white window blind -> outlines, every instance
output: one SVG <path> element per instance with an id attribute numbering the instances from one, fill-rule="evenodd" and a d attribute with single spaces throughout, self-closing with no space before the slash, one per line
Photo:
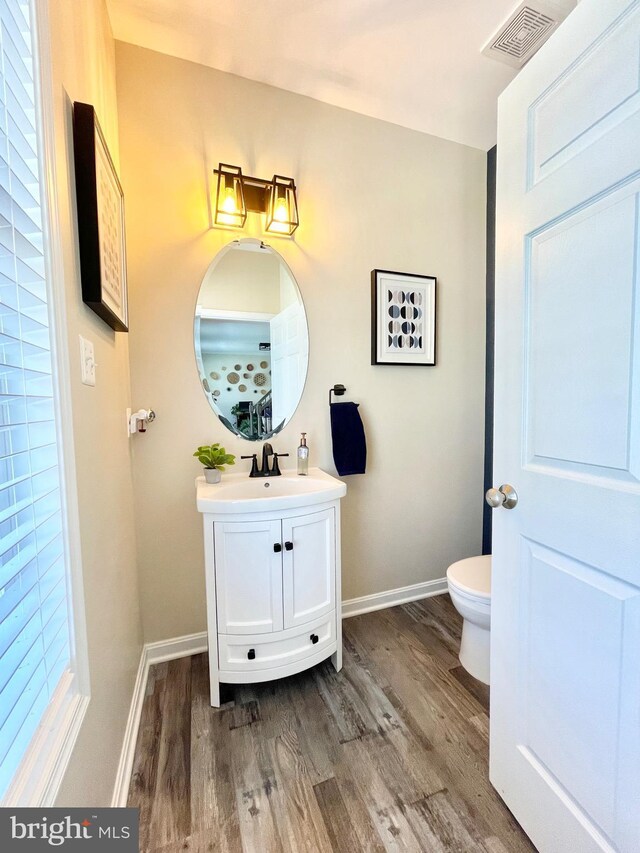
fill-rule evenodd
<path id="1" fill-rule="evenodd" d="M 71 645 L 70 616 L 62 513 L 56 414 L 43 239 L 40 169 L 38 154 L 38 110 L 35 86 L 32 9 L 28 0 L 0 0 L 0 703 L 0 798 L 5 793 L 34 735 L 61 678 L 70 665 Z"/>

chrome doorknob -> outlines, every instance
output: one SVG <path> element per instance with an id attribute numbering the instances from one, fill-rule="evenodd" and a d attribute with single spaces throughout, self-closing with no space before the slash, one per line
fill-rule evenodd
<path id="1" fill-rule="evenodd" d="M 509 484 L 504 484 L 497 488 L 490 488 L 486 493 L 485 498 L 488 505 L 493 508 L 497 508 L 501 506 L 506 509 L 512 509 L 518 504 L 518 495 L 514 488 Z"/>

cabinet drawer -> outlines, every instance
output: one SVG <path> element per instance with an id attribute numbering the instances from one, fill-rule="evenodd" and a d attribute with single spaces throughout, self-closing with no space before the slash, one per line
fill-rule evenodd
<path id="1" fill-rule="evenodd" d="M 258 671 L 287 665 L 319 652 L 336 642 L 335 610 L 321 619 L 317 619 L 305 625 L 268 635 L 243 636 L 219 634 L 218 639 L 219 671 Z M 318 637 L 314 643 L 312 637 Z"/>

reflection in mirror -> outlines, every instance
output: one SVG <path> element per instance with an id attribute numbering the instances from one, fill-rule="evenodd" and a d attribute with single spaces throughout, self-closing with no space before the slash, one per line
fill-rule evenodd
<path id="1" fill-rule="evenodd" d="M 292 416 L 300 400 L 306 377 L 308 361 L 308 332 L 303 302 L 296 282 L 287 265 L 275 250 L 256 240 L 233 241 L 218 254 L 205 274 L 198 296 L 194 329 L 196 359 L 203 390 L 215 414 L 230 431 L 249 440 L 264 440 L 280 431 Z"/>

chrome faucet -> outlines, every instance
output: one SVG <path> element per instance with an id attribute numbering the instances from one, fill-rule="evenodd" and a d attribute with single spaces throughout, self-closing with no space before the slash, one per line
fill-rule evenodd
<path id="1" fill-rule="evenodd" d="M 249 477 L 254 478 L 276 476 L 281 476 L 281 473 L 278 461 L 279 457 L 285 457 L 290 455 L 288 453 L 282 454 L 274 453 L 271 444 L 267 442 L 263 445 L 262 452 L 262 461 L 261 468 L 258 468 L 257 458 L 257 454 L 241 456 L 242 459 L 252 459 L 252 465 Z M 269 456 L 275 457 L 271 469 L 269 466 Z"/>

